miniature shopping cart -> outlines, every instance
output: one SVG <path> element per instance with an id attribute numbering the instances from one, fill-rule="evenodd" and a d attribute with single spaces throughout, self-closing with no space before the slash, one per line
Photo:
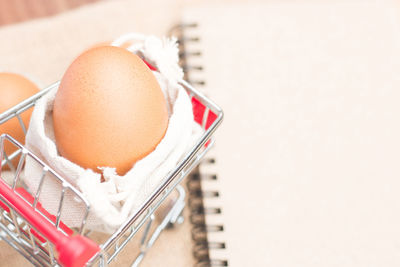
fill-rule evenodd
<path id="1" fill-rule="evenodd" d="M 85 229 L 86 219 L 90 212 L 90 205 L 83 195 L 66 180 L 43 161 L 39 156 L 34 154 L 7 134 L 2 134 L 0 142 L 0 160 L 1 164 L 0 181 L 0 238 L 6 242 L 32 263 L 37 266 L 98 266 L 106 266 L 115 259 L 131 240 L 140 234 L 140 248 L 134 253 L 137 257 L 132 259 L 134 266 L 138 265 L 147 251 L 156 240 L 160 233 L 169 226 L 179 223 L 182 219 L 181 215 L 185 202 L 185 192 L 179 184 L 200 162 L 207 152 L 213 145 L 212 135 L 222 121 L 223 113 L 219 107 L 185 81 L 180 84 L 186 89 L 192 101 L 195 121 L 205 130 L 202 136 L 177 165 L 169 173 L 162 183 L 143 204 L 139 210 L 135 213 L 114 232 L 101 242 L 95 242 L 91 236 L 92 232 Z M 71 229 L 61 221 L 64 203 L 66 194 L 72 194 L 84 207 L 86 211 L 80 227 Z M 37 100 L 60 84 L 57 82 L 33 96 L 10 109 L 0 115 L 0 125 L 12 119 L 17 119 L 26 134 L 26 127 L 21 118 L 21 114 L 34 107 Z M 54 215 L 45 210 L 39 200 L 44 179 L 52 179 L 61 185 L 58 210 Z M 29 156 L 42 170 L 42 175 L 36 192 L 29 192 L 24 186 L 20 175 L 25 175 L 28 180 L 30 174 L 23 172 L 24 162 Z M 5 146 L 15 146 L 14 153 L 6 154 Z M 13 173 L 12 179 L 3 179 L 3 172 Z M 159 212 L 159 206 L 166 206 L 163 212 Z"/>

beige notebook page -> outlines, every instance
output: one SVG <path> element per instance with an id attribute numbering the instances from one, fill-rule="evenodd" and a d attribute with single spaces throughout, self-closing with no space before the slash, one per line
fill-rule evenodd
<path id="1" fill-rule="evenodd" d="M 184 22 L 198 22 L 199 28 L 186 33 L 200 36 L 203 57 L 196 62 L 204 65 L 204 72 L 192 75 L 193 79 L 204 77 L 207 84 L 204 90 L 225 110 L 225 119 L 217 135 L 216 153 L 223 222 L 225 226 L 224 239 L 228 248 L 224 251 L 210 250 L 211 256 L 226 257 L 231 266 L 400 266 L 400 220 L 400 167 L 400 118 L 400 81 L 398 72 L 400 68 L 400 16 L 398 5 L 390 2 L 353 2 L 336 3 L 297 3 L 194 7 L 186 10 Z"/>

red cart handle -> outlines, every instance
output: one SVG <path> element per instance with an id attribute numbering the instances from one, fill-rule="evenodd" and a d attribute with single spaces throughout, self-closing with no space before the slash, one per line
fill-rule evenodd
<path id="1" fill-rule="evenodd" d="M 100 250 L 99 246 L 91 240 L 81 235 L 67 236 L 60 231 L 50 222 L 46 218 L 42 216 L 28 203 L 14 192 L 9 185 L 0 179 L 0 194 L 8 203 L 12 207 L 25 218 L 28 223 L 30 224 L 47 239 L 54 244 L 59 255 L 58 260 L 61 265 L 67 267 L 82 267 Z"/>

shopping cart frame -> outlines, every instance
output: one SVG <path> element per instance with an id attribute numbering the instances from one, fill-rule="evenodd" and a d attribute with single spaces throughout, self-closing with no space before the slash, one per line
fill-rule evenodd
<path id="1" fill-rule="evenodd" d="M 88 266 L 106 266 L 117 257 L 120 252 L 125 248 L 128 243 L 146 223 L 145 231 L 145 235 L 142 239 L 142 248 L 139 252 L 134 264 L 139 264 L 145 253 L 151 246 L 162 230 L 166 228 L 167 224 L 177 221 L 178 216 L 182 210 L 182 197 L 175 204 L 171 210 L 166 215 L 159 226 L 153 234 L 149 233 L 150 226 L 154 219 L 154 214 L 157 209 L 175 189 L 182 196 L 182 190 L 178 185 L 201 161 L 214 143 L 212 137 L 214 133 L 223 120 L 223 110 L 212 101 L 185 81 L 181 80 L 180 83 L 187 91 L 194 105 L 201 105 L 201 114 L 197 118 L 197 122 L 203 127 L 205 131 L 196 143 L 171 172 L 167 176 L 162 184 L 148 198 L 137 212 L 133 214 L 103 243 L 99 245 L 100 249 L 87 263 Z M 55 266 L 59 264 L 54 258 L 51 246 L 49 246 L 48 257 L 41 255 L 42 259 L 38 259 L 38 254 L 26 242 L 22 242 L 17 238 L 6 239 L 4 236 L 9 226 L 5 225 L 0 220 L 0 226 L 2 234 L 1 238 L 6 240 L 7 242 L 35 265 L 40 266 Z M 0 125 L 11 119 L 17 117 L 25 134 L 26 132 L 26 126 L 24 125 L 20 115 L 27 110 L 33 107 L 39 99 L 50 91 L 59 86 L 59 81 L 13 107 L 0 115 Z M 2 161 L 2 166 L 6 164 L 10 165 L 11 160 L 19 155 L 23 151 L 27 149 L 23 146 L 17 143 L 16 144 L 20 149 Z M 7 203 L 4 197 L 0 195 L 0 201 Z M 84 227 L 80 231 L 85 234 Z M 45 165 L 46 168 L 51 169 L 50 166 Z M 12 210 L 12 205 L 7 205 Z M 14 230 L 19 228 L 18 224 Z M 7 212 L 4 209 L 0 212 Z M 25 216 L 21 213 L 19 216 Z M 146 235 L 151 238 L 145 238 Z M 4 139 L 9 137 L 3 136 Z M 19 166 L 16 171 L 18 172 Z"/>

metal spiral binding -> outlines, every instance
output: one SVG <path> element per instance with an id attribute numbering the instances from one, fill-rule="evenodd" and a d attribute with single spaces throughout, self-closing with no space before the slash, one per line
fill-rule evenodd
<path id="1" fill-rule="evenodd" d="M 223 211 L 217 207 L 205 207 L 203 198 L 215 198 L 219 197 L 219 191 L 202 191 L 201 180 L 217 180 L 217 175 L 211 175 L 201 174 L 198 167 L 189 175 L 187 182 L 187 186 L 189 194 L 188 201 L 188 206 L 190 210 L 190 221 L 192 225 L 191 235 L 194 242 L 193 253 L 196 260 L 195 267 L 217 267 L 228 266 L 228 260 L 211 259 L 209 251 L 213 249 L 225 249 L 225 243 L 221 242 L 212 242 L 208 240 L 207 233 L 212 232 L 219 232 L 224 231 L 223 225 L 207 225 L 206 220 L 206 215 L 211 214 L 219 214 Z M 184 71 L 184 79 L 195 86 L 205 86 L 205 80 L 194 80 L 190 78 L 190 73 L 194 71 L 202 71 L 204 66 L 192 66 L 188 61 L 188 57 L 199 57 L 202 55 L 201 51 L 189 51 L 186 45 L 190 42 L 200 42 L 200 37 L 189 37 L 185 35 L 185 30 L 198 27 L 196 23 L 190 24 L 179 24 L 171 29 L 169 35 L 174 36 L 178 39 L 180 54 L 180 64 Z M 200 164 L 214 164 L 216 159 L 206 159 Z"/>

